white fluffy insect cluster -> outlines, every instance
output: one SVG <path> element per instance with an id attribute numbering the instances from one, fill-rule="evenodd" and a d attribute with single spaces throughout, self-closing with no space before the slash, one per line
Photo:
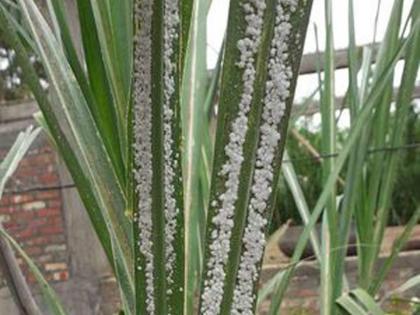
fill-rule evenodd
<path id="1" fill-rule="evenodd" d="M 288 61 L 289 39 L 291 31 L 290 13 L 296 10 L 298 0 L 278 0 L 276 7 L 276 18 L 274 36 L 272 40 L 268 68 L 268 79 L 266 83 L 259 143 L 248 212 L 247 223 L 243 238 L 244 249 L 241 258 L 233 299 L 232 315 L 253 315 L 253 305 L 255 301 L 254 284 L 258 277 L 258 268 L 264 252 L 265 242 L 265 230 L 267 223 L 266 217 L 267 205 L 272 192 L 273 178 L 273 164 L 276 150 L 281 137 L 279 126 L 284 115 L 287 100 L 290 94 L 290 85 L 293 74 Z"/>
<path id="2" fill-rule="evenodd" d="M 135 118 L 134 128 L 135 136 L 135 161 L 136 167 L 135 176 L 139 201 L 137 218 L 140 232 L 139 239 L 140 252 L 144 256 L 146 267 L 145 274 L 146 278 L 147 308 L 148 314 L 155 314 L 153 263 L 154 259 L 152 249 L 153 245 L 152 236 L 153 227 L 152 220 L 152 199 L 151 195 L 152 185 L 152 109 L 151 92 L 152 86 L 151 82 L 152 48 L 152 14 L 153 0 L 136 1 L 135 10 L 135 16 L 139 29 L 135 36 L 134 59 L 134 100 L 135 108 L 134 112 Z M 163 99 L 164 171 L 165 259 L 166 277 L 169 285 L 173 283 L 173 276 L 176 253 L 174 246 L 176 231 L 177 216 L 179 212 L 177 208 L 174 188 L 175 170 L 178 165 L 178 158 L 174 153 L 174 135 L 172 129 L 174 113 L 173 101 L 176 85 L 176 65 L 174 61 L 175 47 L 178 37 L 179 19 L 179 1 L 173 0 L 165 0 L 164 5 L 163 30 L 163 44 L 164 48 L 163 55 L 164 62 L 163 79 L 164 101 Z M 167 294 L 173 293 L 169 288 Z"/>
<path id="3" fill-rule="evenodd" d="M 225 184 L 225 191 L 212 202 L 212 207 L 216 208 L 216 213 L 212 220 L 214 227 L 209 245 L 210 255 L 207 266 L 206 278 L 201 299 L 201 306 L 200 315 L 217 315 L 220 311 L 224 291 L 225 269 L 230 250 L 230 242 L 233 226 L 234 207 L 238 197 L 239 178 L 243 160 L 243 147 L 248 127 L 248 115 L 253 97 L 256 72 L 255 67 L 255 57 L 260 45 L 264 14 L 266 6 L 265 0 L 248 0 L 243 3 L 246 24 L 245 37 L 237 42 L 237 47 L 240 52 L 240 58 L 236 65 L 243 70 L 242 78 L 243 90 L 239 105 L 239 110 L 232 124 L 228 143 L 225 149 L 226 160 L 219 175 L 227 177 Z"/>
<path id="4" fill-rule="evenodd" d="M 134 84 L 133 88 L 134 110 L 134 133 L 135 137 L 134 152 L 136 191 L 139 197 L 138 210 L 136 217 L 138 221 L 139 233 L 139 251 L 144 257 L 145 262 L 146 292 L 146 302 L 148 314 L 155 315 L 154 286 L 154 259 L 152 251 L 153 244 L 152 235 L 152 198 L 151 194 L 152 186 L 152 112 L 151 89 L 151 70 L 152 44 L 151 40 L 152 14 L 152 8 L 153 0 L 143 0 L 141 1 L 136 1 L 134 11 L 136 24 L 140 26 L 134 37 Z"/>
<path id="5" fill-rule="evenodd" d="M 179 11 L 179 1 L 173 0 L 165 0 L 164 7 L 164 80 L 164 101 L 163 110 L 164 148 L 164 181 L 165 203 L 165 255 L 166 261 L 165 265 L 167 273 L 166 278 L 169 285 L 173 284 L 173 274 L 176 255 L 174 243 L 176 233 L 177 219 L 179 212 L 177 208 L 174 188 L 175 170 L 179 163 L 173 149 L 174 141 L 172 128 L 173 124 L 174 110 L 172 102 L 176 86 L 175 76 L 176 74 L 176 61 L 173 60 L 180 22 Z M 168 289 L 168 294 L 172 294 L 171 289 Z"/>

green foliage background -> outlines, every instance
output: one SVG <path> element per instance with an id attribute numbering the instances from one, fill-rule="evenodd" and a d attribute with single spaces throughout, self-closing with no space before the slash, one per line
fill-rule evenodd
<path id="1" fill-rule="evenodd" d="M 417 205 L 420 201 L 420 147 L 413 146 L 406 149 L 393 151 L 393 154 L 399 154 L 400 160 L 398 171 L 399 175 L 396 179 L 395 188 L 392 198 L 391 215 L 389 221 L 389 225 L 402 225 L 407 223 L 415 210 Z M 301 186 L 307 199 L 309 209 L 313 209 L 322 190 L 322 169 L 320 164 L 294 137 L 289 136 L 287 142 L 288 151 L 296 171 Z M 295 201 L 283 176 L 282 176 L 279 184 L 278 191 L 279 196 L 277 200 L 277 205 L 275 210 L 271 227 L 271 231 L 275 230 L 282 224 L 292 219 L 292 224 L 301 225 L 302 221 L 296 206 Z M 417 105 L 413 104 L 411 107 L 407 127 L 407 132 L 405 138 L 405 144 L 416 144 L 420 143 L 420 125 L 419 123 L 420 113 L 415 109 Z M 321 132 L 313 132 L 302 126 L 298 132 L 305 137 L 315 148 L 320 149 Z M 337 136 L 342 139 L 346 136 L 346 131 L 341 131 Z M 341 193 L 339 185 L 337 193 Z"/>

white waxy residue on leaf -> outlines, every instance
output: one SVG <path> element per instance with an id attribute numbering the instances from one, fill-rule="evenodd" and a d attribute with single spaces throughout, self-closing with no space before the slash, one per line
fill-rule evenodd
<path id="1" fill-rule="evenodd" d="M 174 100 L 176 85 L 176 81 L 175 77 L 176 73 L 176 43 L 178 39 L 179 26 L 180 22 L 179 9 L 179 2 L 175 0 L 165 0 L 164 5 L 164 49 L 163 53 L 164 63 L 164 93 L 163 116 L 164 146 L 164 182 L 165 204 L 165 257 L 166 277 L 168 285 L 172 285 L 174 281 L 173 277 L 176 254 L 174 242 L 177 230 L 177 217 L 179 213 L 177 206 L 175 194 L 175 171 L 178 166 L 178 161 L 173 148 L 175 143 L 173 128 L 175 109 Z M 171 289 L 168 289 L 168 295 L 172 294 Z"/>
<path id="2" fill-rule="evenodd" d="M 289 58 L 289 39 L 291 31 L 290 15 L 297 7 L 297 0 L 279 0 L 276 6 L 276 16 L 274 34 L 271 44 L 270 55 L 268 67 L 268 79 L 266 83 L 259 143 L 258 145 L 256 163 L 254 173 L 246 227 L 243 238 L 243 250 L 238 271 L 231 315 L 253 315 L 253 306 L 256 300 L 255 283 L 258 279 L 258 273 L 259 265 L 263 256 L 265 245 L 265 231 L 267 223 L 267 206 L 272 194 L 275 156 L 281 137 L 279 126 L 284 115 L 287 100 L 290 94 L 290 87 L 293 74 L 288 62 Z"/>
<path id="3" fill-rule="evenodd" d="M 144 256 L 145 271 L 144 269 L 145 279 L 147 312 L 151 315 L 155 314 L 154 285 L 154 271 L 153 242 L 152 235 L 153 231 L 152 216 L 152 179 L 153 175 L 152 162 L 152 109 L 151 92 L 152 36 L 152 0 L 143 0 L 141 1 L 135 1 L 134 9 L 135 19 L 135 23 L 138 28 L 134 38 L 134 74 L 133 91 L 134 113 L 134 154 L 136 190 L 138 197 L 138 211 L 136 215 L 139 231 L 139 251 Z"/>
<path id="4" fill-rule="evenodd" d="M 233 226 L 234 209 L 238 196 L 239 179 L 243 160 L 243 147 L 248 127 L 248 115 L 250 110 L 254 92 L 254 86 L 256 77 L 255 60 L 260 45 L 263 26 L 264 13 L 266 8 L 266 2 L 262 0 L 249 0 L 242 3 L 246 22 L 244 38 L 237 42 L 237 47 L 241 53 L 237 65 L 242 71 L 242 91 L 237 114 L 231 125 L 228 143 L 224 149 L 226 160 L 219 175 L 226 178 L 224 191 L 210 204 L 215 210 L 215 215 L 212 220 L 213 228 L 209 248 L 210 255 L 208 261 L 203 292 L 201 298 L 201 304 L 200 315 L 217 315 L 220 311 L 224 291 L 225 269 L 230 250 L 230 243 Z"/>

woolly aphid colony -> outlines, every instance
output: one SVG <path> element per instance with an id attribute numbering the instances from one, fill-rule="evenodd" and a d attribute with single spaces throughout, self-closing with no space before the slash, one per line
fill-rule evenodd
<path id="1" fill-rule="evenodd" d="M 209 246 L 210 254 L 207 264 L 207 271 L 204 290 L 202 294 L 202 300 L 200 314 L 206 315 L 219 314 L 222 301 L 225 275 L 224 271 L 230 250 L 230 241 L 233 225 L 234 209 L 238 194 L 239 179 L 243 158 L 243 146 L 248 128 L 248 116 L 253 96 L 256 70 L 254 64 L 260 43 L 263 26 L 264 13 L 266 6 L 265 1 L 245 1 L 243 7 L 246 15 L 245 19 L 247 23 L 244 38 L 238 41 L 237 46 L 240 52 L 240 58 L 236 65 L 243 70 L 242 80 L 243 90 L 237 115 L 232 124 L 228 143 L 225 149 L 226 161 L 223 166 L 220 175 L 227 178 L 225 185 L 226 190 L 211 202 L 213 207 L 218 209 L 212 221 L 214 228 Z"/>
<path id="2" fill-rule="evenodd" d="M 134 59 L 134 124 L 135 142 L 134 146 L 136 171 L 135 176 L 139 198 L 137 219 L 139 228 L 139 245 L 140 253 L 144 256 L 147 298 L 146 302 L 148 314 L 155 314 L 154 287 L 154 276 L 153 271 L 154 265 L 152 233 L 153 233 L 152 216 L 152 179 L 153 175 L 152 160 L 152 106 L 151 93 L 152 85 L 151 81 L 152 75 L 152 16 L 153 0 L 135 1 L 135 23 L 140 26 L 135 36 Z M 164 89 L 163 110 L 164 157 L 165 231 L 165 245 L 166 277 L 168 284 L 173 284 L 173 268 L 175 261 L 175 252 L 174 243 L 176 231 L 177 216 L 179 212 L 176 204 L 174 184 L 175 172 L 178 162 L 173 149 L 174 141 L 172 128 L 174 113 L 172 100 L 175 92 L 175 65 L 173 58 L 175 51 L 175 44 L 178 37 L 179 15 L 178 1 L 172 0 L 167 0 L 164 4 L 165 11 L 163 24 L 164 28 L 164 76 L 163 85 Z M 167 295 L 172 293 L 168 288 Z"/>
<path id="3" fill-rule="evenodd" d="M 268 73 L 268 79 L 266 83 L 264 103 L 257 156 L 248 212 L 247 225 L 243 238 L 244 250 L 241 258 L 234 295 L 232 314 L 251 314 L 255 297 L 255 289 L 254 284 L 258 277 L 258 265 L 263 257 L 265 241 L 264 233 L 267 222 L 265 212 L 272 191 L 273 177 L 273 165 L 276 149 L 280 140 L 279 125 L 283 117 L 289 95 L 290 83 L 293 75 L 291 68 L 288 64 L 288 40 L 291 29 L 290 16 L 284 13 L 282 3 L 288 3 L 289 10 L 295 10 L 297 5 L 297 1 L 280 1 L 276 8 L 277 13 L 273 39 L 271 45 Z"/>
<path id="4" fill-rule="evenodd" d="M 153 174 L 152 163 L 152 144 L 151 140 L 152 132 L 151 81 L 152 43 L 151 38 L 152 16 L 152 8 L 153 0 L 146 0 L 144 1 L 135 1 L 135 6 L 134 11 L 136 24 L 142 25 L 135 35 L 134 42 L 134 85 L 133 90 L 134 112 L 134 131 L 135 137 L 134 152 L 135 158 L 134 162 L 136 167 L 135 178 L 137 184 L 136 191 L 139 196 L 138 213 L 137 217 L 140 234 L 139 237 L 139 251 L 144 256 L 147 298 L 146 301 L 148 314 L 154 314 L 155 309 L 154 298 L 154 276 L 153 272 L 154 264 L 154 259 L 152 249 L 152 215 L 151 211 L 152 205 L 152 178 Z"/>
<path id="5" fill-rule="evenodd" d="M 263 256 L 265 241 L 264 231 L 267 223 L 265 213 L 272 189 L 273 179 L 273 165 L 276 149 L 280 140 L 279 125 L 283 117 L 292 77 L 292 72 L 288 64 L 288 44 L 291 28 L 289 12 L 293 12 L 297 7 L 297 0 L 279 0 L 276 6 L 276 18 L 274 36 L 272 40 L 263 108 L 262 122 L 258 147 L 246 228 L 242 239 L 244 248 L 241 258 L 235 287 L 231 314 L 253 314 L 253 305 L 256 297 L 254 283 L 258 276 L 258 266 Z M 226 161 L 222 169 L 221 176 L 226 176 L 225 191 L 212 201 L 212 206 L 217 207 L 217 213 L 214 217 L 212 222 L 215 228 L 211 236 L 210 255 L 202 299 L 200 314 L 207 315 L 214 315 L 219 314 L 223 297 L 226 264 L 230 250 L 230 240 L 233 227 L 234 207 L 238 195 L 239 177 L 243 160 L 243 146 L 247 131 L 248 115 L 253 96 L 253 89 L 255 81 L 255 59 L 260 44 L 263 25 L 264 12 L 266 7 L 265 1 L 252 0 L 244 3 L 243 7 L 247 24 L 244 38 L 237 43 L 240 54 L 240 59 L 237 64 L 243 71 L 243 91 L 237 115 L 232 124 L 229 142 L 225 149 Z"/>
<path id="6" fill-rule="evenodd" d="M 280 140 L 279 125 L 284 114 L 285 102 L 289 95 L 289 88 L 292 75 L 290 68 L 287 64 L 289 35 L 291 29 L 289 12 L 296 10 L 298 0 L 278 0 L 276 8 L 276 18 L 274 36 L 272 40 L 263 108 L 262 121 L 246 229 L 243 238 L 243 249 L 234 292 L 232 314 L 252 314 L 252 309 L 255 298 L 254 282 L 258 275 L 258 265 L 263 255 L 265 238 L 264 233 L 266 224 L 265 213 L 271 193 L 273 181 L 273 163 L 276 149 Z M 225 190 L 211 203 L 217 210 L 212 222 L 214 228 L 209 245 L 210 253 L 207 265 L 207 273 L 201 300 L 200 315 L 219 315 L 224 290 L 225 269 L 230 249 L 230 242 L 233 225 L 234 209 L 238 196 L 239 178 L 243 161 L 243 147 L 248 128 L 248 116 L 253 98 L 256 75 L 255 61 L 260 45 L 267 1 L 261 0 L 242 1 L 246 24 L 245 36 L 237 44 L 240 54 L 236 66 L 243 70 L 242 81 L 243 89 L 238 112 L 231 125 L 229 139 L 224 151 L 226 160 L 219 175 L 226 177 Z M 152 227 L 152 103 L 151 99 L 152 35 L 152 16 L 153 0 L 135 1 L 135 21 L 140 27 L 135 35 L 134 60 L 134 125 L 135 139 L 134 143 L 137 191 L 140 197 L 138 207 L 139 249 L 144 258 L 147 296 L 147 313 L 155 314 L 154 288 Z M 174 141 L 172 127 L 174 110 L 171 106 L 175 90 L 175 65 L 173 60 L 179 25 L 179 2 L 175 0 L 165 0 L 164 5 L 164 82 L 163 117 L 164 147 L 165 238 L 165 250 L 167 281 L 172 282 L 175 253 L 174 242 L 178 210 L 176 205 L 174 186 L 175 170 L 178 166 L 173 150 Z"/>

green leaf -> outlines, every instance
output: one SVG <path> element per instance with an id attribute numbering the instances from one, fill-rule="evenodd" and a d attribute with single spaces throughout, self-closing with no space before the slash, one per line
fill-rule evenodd
<path id="1" fill-rule="evenodd" d="M 366 314 L 375 315 L 385 315 L 385 314 L 370 295 L 365 291 L 361 289 L 356 289 L 340 297 L 337 301 L 338 305 L 339 304 L 347 310 L 348 314 L 355 315 L 362 315 Z"/>
<path id="2" fill-rule="evenodd" d="M 311 214 L 304 195 L 294 168 L 286 149 L 284 155 L 284 160 L 290 161 L 287 163 L 282 163 L 282 173 L 285 179 L 292 194 L 300 215 L 304 224 L 308 224 Z M 318 236 L 315 231 L 311 231 L 310 236 L 310 241 L 316 257 L 319 262 L 321 261 L 321 247 L 319 241 Z"/>
<path id="3" fill-rule="evenodd" d="M 200 188 L 200 172 L 196 169 L 201 162 L 203 135 L 207 118 L 204 104 L 206 96 L 206 89 L 208 78 L 206 55 L 207 44 L 206 39 L 208 0 L 199 0 L 194 2 L 192 13 L 190 34 L 184 64 L 181 101 L 184 145 L 183 162 L 184 194 L 186 250 L 186 305 L 185 314 L 193 314 L 194 308 L 194 301 L 200 281 L 201 266 L 203 258 L 201 245 L 203 241 L 202 223 L 206 217 L 206 213 Z"/>
<path id="4" fill-rule="evenodd" d="M 390 146 L 397 147 L 403 145 L 403 139 L 406 129 L 404 127 L 406 124 L 413 93 L 416 86 L 416 82 L 420 61 L 418 57 L 420 54 L 420 30 L 417 29 L 412 42 L 408 48 L 405 57 L 405 63 L 401 82 L 396 101 L 396 115 L 394 125 L 387 124 L 387 128 L 392 130 L 390 133 L 391 141 Z M 395 180 L 398 175 L 398 165 L 400 154 L 397 152 L 393 152 L 384 156 L 386 164 L 387 171 L 381 177 L 381 184 L 378 190 L 379 194 L 378 202 L 376 206 L 378 221 L 375 227 L 374 242 L 378 243 L 382 242 L 389 215 L 389 210 L 392 193 L 395 184 Z M 413 25 L 420 20 L 420 6 L 413 4 L 413 9 L 412 13 Z M 375 254 L 375 259 L 379 256 L 379 249 L 376 249 Z"/>
<path id="5" fill-rule="evenodd" d="M 132 36 L 133 32 L 132 27 L 132 1 L 127 0 L 117 1 L 104 0 L 106 1 L 89 0 L 93 14 L 97 32 L 96 33 L 104 66 L 115 105 L 115 109 L 118 117 L 117 121 L 119 136 L 121 143 L 121 148 L 127 148 L 127 120 L 129 109 L 129 105 L 131 86 L 132 64 Z M 126 151 L 122 150 L 123 160 L 127 161 Z M 91 44 L 96 46 L 96 42 Z"/>
<path id="6" fill-rule="evenodd" d="M 239 271 L 242 257 L 250 254 L 244 252 L 252 245 L 242 244 L 248 226 L 249 207 L 253 184 L 258 145 L 260 144 L 260 127 L 262 123 L 263 101 L 265 92 L 269 54 L 272 43 L 276 14 L 276 1 L 267 1 L 261 30 L 261 37 L 251 54 L 249 63 L 255 71 L 255 81 L 245 82 L 253 87 L 250 93 L 245 86 L 244 93 L 244 80 L 248 74 L 238 64 L 241 59 L 240 40 L 246 37 L 246 27 L 251 18 L 245 11 L 242 1 L 231 1 L 223 64 L 221 89 L 216 134 L 211 192 L 208 216 L 207 239 L 200 304 L 200 313 L 208 311 L 223 314 L 231 314 L 238 305 L 233 293 L 238 287 L 244 271 Z M 291 34 L 287 44 L 293 47 L 288 61 L 295 76 L 290 80 L 290 93 L 285 111 L 285 117 L 278 126 L 280 134 L 285 134 L 294 87 L 294 80 L 298 71 L 301 54 L 301 40 L 305 33 L 308 15 L 311 5 L 310 1 L 301 1 L 291 16 Z M 255 275 L 248 275 L 252 280 L 248 294 L 244 299 L 251 302 L 247 311 L 254 310 L 256 302 L 256 285 L 262 256 L 255 260 Z M 274 147 L 273 162 L 273 185 L 266 188 L 275 190 L 285 137 Z M 262 220 L 269 220 L 273 203 L 273 194 L 269 194 Z M 238 122 L 241 118 L 248 127 L 244 132 L 237 130 L 242 130 Z M 249 111 L 243 107 L 249 98 Z M 265 224 L 261 231 L 255 233 L 265 233 Z M 236 166 L 236 155 L 241 162 Z M 217 249 L 221 246 L 224 247 L 219 254 Z M 248 56 L 241 60 L 247 62 Z M 248 49 L 245 44 L 242 50 Z"/>
<path id="7" fill-rule="evenodd" d="M 325 0 L 325 16 L 326 44 L 324 56 L 324 73 L 323 88 L 321 94 L 321 146 L 323 154 L 332 154 L 336 152 L 337 145 L 336 141 L 335 88 L 334 46 L 333 39 L 332 10 L 332 0 Z M 338 229 L 338 219 L 336 205 L 336 189 L 335 185 L 331 187 L 329 198 L 326 204 L 326 227 L 323 234 L 322 243 L 322 258 L 320 263 L 321 269 L 320 302 L 320 314 L 327 315 L 334 313 L 334 304 L 335 296 L 340 296 L 339 292 L 334 292 L 336 280 L 336 274 L 333 273 L 333 267 L 336 262 L 337 252 L 332 250 L 337 247 L 339 238 Z M 322 162 L 323 185 L 325 185 L 335 166 L 335 159 L 327 159 Z"/>
<path id="8" fill-rule="evenodd" d="M 15 28 L 19 35 L 23 40 L 23 42 L 26 46 L 30 47 L 33 52 L 36 52 L 37 49 L 35 44 L 32 38 L 31 37 L 29 32 L 25 27 L 24 23 L 22 23 L 21 15 L 19 13 L 19 8 L 17 4 L 13 3 L 13 5 L 10 4 L 13 2 L 7 1 L 5 3 L 10 5 L 12 9 L 9 9 L 7 6 L 3 5 L 3 9 L 4 13 L 7 17 L 11 24 L 13 24 L 14 28 Z"/>
<path id="9" fill-rule="evenodd" d="M 89 77 L 89 80 L 79 59 L 79 52 L 74 44 L 66 17 L 65 5 L 62 0 L 50 0 L 52 4 L 51 14 L 57 22 L 58 26 L 59 34 L 66 56 L 68 62 L 71 67 L 86 100 L 88 106 L 103 140 L 108 153 L 112 161 L 120 182 L 124 187 L 125 179 L 125 167 L 123 163 L 121 149 L 120 145 L 125 142 L 119 140 L 118 127 L 115 123 L 118 119 L 110 93 L 110 89 L 107 83 L 106 76 L 103 66 L 100 47 L 97 42 L 95 21 L 90 9 L 90 5 L 89 1 L 83 1 L 83 7 L 80 8 L 80 2 L 78 12 L 80 17 L 81 31 L 84 46 L 88 45 L 88 48 L 84 50 Z M 88 22 L 85 21 L 88 16 Z"/>
<path id="10" fill-rule="evenodd" d="M 54 126 L 50 128 L 53 132 L 57 143 L 64 142 L 63 147 L 70 156 L 63 155 L 86 205 L 89 211 L 96 214 L 91 215 L 92 220 L 100 220 L 96 223 L 96 228 L 102 231 L 107 227 L 108 235 L 101 233 L 99 237 L 105 237 L 103 242 L 109 246 L 109 241 L 117 261 L 123 262 L 124 275 L 118 274 L 117 276 L 126 278 L 122 283 L 127 282 L 133 287 L 132 270 L 134 265 L 131 249 L 133 243 L 129 220 L 125 216 L 125 198 L 109 157 L 79 86 L 56 40 L 51 35 L 51 31 L 34 3 L 26 0 L 20 0 L 19 4 L 32 35 L 37 44 L 39 53 L 49 80 L 50 86 L 55 102 L 54 106 L 46 105 L 46 99 L 39 90 L 32 72 L 29 79 L 37 92 L 44 115 L 49 124 Z M 26 63 L 24 72 L 31 72 L 31 67 L 28 63 L 25 53 L 21 51 L 20 60 Z M 20 45 L 15 37 L 11 39 L 15 47 Z M 124 298 L 132 300 L 133 294 L 127 293 Z M 69 147 L 73 153 L 68 152 Z M 99 209 L 101 216 L 97 213 Z"/>
<path id="11" fill-rule="evenodd" d="M 182 86 L 183 64 L 184 27 L 190 23 L 183 20 L 189 16 L 186 11 L 190 4 L 188 0 L 171 3 L 160 0 L 158 1 L 140 1 L 135 4 L 135 28 L 133 100 L 133 109 L 135 124 L 133 128 L 135 141 L 134 149 L 137 185 L 138 211 L 136 215 L 138 219 L 138 241 L 140 246 L 136 251 L 136 278 L 137 314 L 183 314 L 185 302 L 185 289 L 184 212 L 181 149 L 181 125 L 180 88 Z M 182 34 L 176 37 L 172 34 Z"/>
<path id="12" fill-rule="evenodd" d="M 346 294 L 338 299 L 337 302 L 340 305 L 346 310 L 348 314 L 353 315 L 368 315 L 368 313 L 363 309 L 361 305 L 360 305 L 348 294 Z"/>
<path id="13" fill-rule="evenodd" d="M 368 209 L 370 209 L 372 215 L 376 216 L 378 220 L 375 225 L 373 238 L 374 244 L 380 244 L 383 232 L 389 216 L 386 208 L 380 207 L 378 200 L 381 183 L 382 178 L 384 174 L 383 170 L 385 166 L 385 152 L 374 154 L 370 167 L 370 176 L 368 195 L 376 197 L 368 199 Z M 373 76 L 373 80 L 382 80 L 383 78 L 379 77 L 381 69 L 388 64 L 397 49 L 400 38 L 403 2 L 395 1 L 393 6 L 387 30 L 379 51 L 376 66 L 378 69 Z M 388 87 L 378 101 L 377 109 L 374 114 L 372 124 L 376 127 L 368 129 L 368 133 L 371 138 L 371 145 L 376 148 L 386 147 L 387 143 L 387 131 L 390 119 L 390 109 L 392 101 L 393 85 L 393 74 L 387 81 Z M 378 246 L 373 250 L 369 251 L 370 255 L 368 257 L 367 270 L 368 274 L 364 276 L 365 281 L 369 281 L 368 279 L 373 273 L 376 258 L 379 253 L 380 247 Z"/>
<path id="14" fill-rule="evenodd" d="M 336 247 L 336 257 L 334 277 L 335 277 L 334 288 L 334 299 L 341 295 L 343 287 L 342 276 L 345 272 L 345 261 L 347 254 L 349 239 L 352 223 L 352 218 L 361 187 L 361 177 L 363 173 L 363 167 L 360 166 L 360 148 L 356 147 L 350 154 L 347 170 L 346 183 L 344 189 L 342 202 L 339 210 L 341 214 L 337 223 L 340 232 L 337 238 Z M 353 5 L 353 0 L 349 0 L 349 45 L 347 54 L 349 62 L 349 85 L 347 95 L 347 99 L 350 112 L 351 122 L 353 124 L 360 106 L 358 93 L 357 78 L 359 63 L 356 44 Z M 371 67 L 369 62 L 365 67 Z M 349 283 L 344 282 L 345 287 Z"/>
<path id="15" fill-rule="evenodd" d="M 113 216 L 122 225 L 117 228 L 117 222 L 110 223 L 115 227 L 114 232 L 121 230 L 127 221 L 123 214 L 118 212 L 124 209 L 124 197 L 115 175 L 101 138 L 98 133 L 81 91 L 74 78 L 71 71 L 54 38 L 50 36 L 50 30 L 36 6 L 26 0 L 20 0 L 19 3 L 37 43 L 42 60 L 55 96 L 57 100 L 55 111 L 57 116 L 63 119 L 63 128 L 70 142 L 81 150 L 79 152 L 85 164 L 84 170 L 89 176 L 98 198 L 102 204 L 103 208 L 109 210 L 109 216 Z M 119 235 L 124 241 L 124 235 L 130 235 L 126 232 Z M 113 196 L 108 192 L 113 192 Z M 108 204 L 104 199 L 108 199 Z"/>

